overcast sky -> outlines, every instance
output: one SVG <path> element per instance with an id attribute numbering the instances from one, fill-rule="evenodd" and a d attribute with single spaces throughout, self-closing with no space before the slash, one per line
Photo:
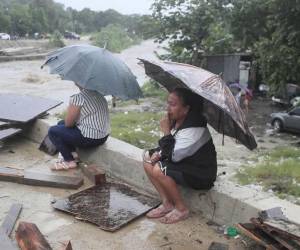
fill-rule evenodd
<path id="1" fill-rule="evenodd" d="M 63 4 L 67 7 L 71 7 L 78 10 L 81 10 L 85 8 L 90 8 L 91 10 L 98 11 L 103 11 L 109 9 L 113 9 L 123 14 L 151 14 L 150 7 L 153 2 L 153 0 L 55 0 L 53 1 L 61 3 Z"/>

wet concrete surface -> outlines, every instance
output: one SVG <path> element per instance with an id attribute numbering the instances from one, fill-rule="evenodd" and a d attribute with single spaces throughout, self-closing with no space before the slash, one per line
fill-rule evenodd
<path id="1" fill-rule="evenodd" d="M 4 182 L 0 182 L 0 222 L 4 218 L 12 203 L 19 203 L 23 204 L 23 209 L 20 215 L 19 221 L 24 221 L 36 224 L 42 233 L 54 249 L 60 249 L 65 241 L 71 240 L 74 250 L 128 249 L 207 249 L 212 241 L 222 242 L 230 245 L 231 250 L 245 249 L 239 239 L 226 239 L 223 234 L 216 233 L 216 228 L 207 225 L 207 220 L 202 217 L 200 213 L 193 213 L 187 220 L 174 225 L 164 225 L 155 220 L 149 220 L 143 216 L 122 228 L 118 231 L 114 233 L 106 232 L 91 224 L 76 220 L 75 218 L 52 208 L 51 203 L 54 199 L 66 197 L 78 191 L 53 188 L 27 186 L 19 184 Z M 40 171 L 50 172 L 48 168 L 54 159 L 53 157 L 46 155 L 37 149 L 39 146 L 18 136 L 5 142 L 0 149 L 0 162 L 1 166 L 24 169 L 35 167 L 40 168 Z M 79 190 L 86 189 L 92 185 L 86 178 L 85 183 Z M 72 174 L 78 174 L 78 169 Z"/>

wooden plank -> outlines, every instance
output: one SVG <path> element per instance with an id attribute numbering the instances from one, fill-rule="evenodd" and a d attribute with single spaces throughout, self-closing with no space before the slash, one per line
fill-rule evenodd
<path id="1" fill-rule="evenodd" d="M 296 241 L 293 240 L 288 233 L 280 233 L 279 231 L 275 230 L 267 225 L 266 225 L 259 220 L 255 218 L 251 218 L 251 222 L 256 226 L 258 227 L 266 233 L 271 237 L 273 238 L 286 248 L 290 250 L 300 249 L 300 244 Z"/>
<path id="2" fill-rule="evenodd" d="M 25 123 L 36 118 L 40 115 L 53 108 L 61 104 L 63 102 L 34 96 L 28 96 L 24 95 L 12 94 L 7 93 L 3 94 L 0 93 L 0 120 L 6 122 L 21 122 Z"/>
<path id="3" fill-rule="evenodd" d="M 24 171 L 24 178 L 23 183 L 27 185 L 40 186 L 54 187 L 59 188 L 72 189 L 76 189 L 83 185 L 83 178 L 81 177 L 69 176 L 53 175 L 49 174 L 44 174 L 32 171 L 29 169 Z"/>
<path id="4" fill-rule="evenodd" d="M 93 165 L 85 165 L 81 167 L 82 170 L 85 176 L 95 185 L 102 185 L 106 183 L 105 170 L 101 169 L 102 168 L 96 165 L 92 164 Z"/>
<path id="5" fill-rule="evenodd" d="M 67 176 L 55 175 L 50 174 L 46 174 L 35 172 L 29 169 L 23 170 L 11 168 L 4 167 L 0 167 L 0 181 L 16 182 L 17 183 L 36 186 L 41 186 L 61 188 L 70 189 L 76 189 L 83 185 L 83 177 Z"/>
<path id="6" fill-rule="evenodd" d="M 4 167 L 0 167 L 0 181 L 6 181 L 11 182 L 22 183 L 24 175 L 24 171 L 19 169 L 10 168 Z"/>
<path id="7" fill-rule="evenodd" d="M 0 228 L 0 249 L 3 250 L 17 250 L 19 249 L 15 246 L 14 246 L 12 242 L 5 232 Z"/>
<path id="8" fill-rule="evenodd" d="M 11 206 L 9 211 L 3 222 L 1 226 L 1 228 L 9 237 L 13 229 L 17 219 L 18 218 L 20 213 L 22 209 L 22 204 L 18 204 L 16 203 Z"/>
<path id="9" fill-rule="evenodd" d="M 51 246 L 49 244 L 41 233 L 36 225 L 31 223 L 24 222 L 20 222 L 18 228 L 16 232 L 16 239 L 21 250 L 52 250 Z"/>
<path id="10" fill-rule="evenodd" d="M 237 224 L 237 227 L 241 233 L 252 239 L 259 244 L 267 249 L 274 250 L 280 250 L 280 246 L 275 245 L 277 242 L 271 238 L 263 232 L 260 232 L 256 230 L 255 226 L 251 223 L 246 223 L 242 224 L 241 223 Z"/>
<path id="11" fill-rule="evenodd" d="M 264 225 L 277 232 L 293 239 L 299 242 L 300 242 L 299 231 L 300 225 L 295 224 L 290 222 L 280 221 L 269 221 L 263 221 Z M 289 226 L 288 224 L 289 222 Z M 282 228 L 279 228 L 280 227 Z M 287 231 L 288 230 L 290 231 Z"/>

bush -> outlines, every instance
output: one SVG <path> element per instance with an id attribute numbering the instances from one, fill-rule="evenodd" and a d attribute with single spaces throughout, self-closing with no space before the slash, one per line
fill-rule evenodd
<path id="1" fill-rule="evenodd" d="M 99 47 L 104 47 L 110 51 L 112 52 L 119 53 L 123 50 L 133 45 L 138 43 L 139 41 L 137 37 L 130 37 L 128 34 L 121 26 L 117 25 L 110 24 L 102 29 L 102 30 L 93 37 L 92 36 L 91 40 L 94 41 L 93 44 Z"/>
<path id="2" fill-rule="evenodd" d="M 51 47 L 60 48 L 65 46 L 64 42 L 63 42 L 61 33 L 59 31 L 55 31 L 53 35 L 51 37 L 49 41 L 49 44 Z"/>

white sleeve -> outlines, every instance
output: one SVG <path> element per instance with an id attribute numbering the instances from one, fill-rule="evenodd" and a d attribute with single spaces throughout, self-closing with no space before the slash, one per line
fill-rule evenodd
<path id="1" fill-rule="evenodd" d="M 77 93 L 79 94 L 76 94 L 72 96 L 71 96 L 69 104 L 76 106 L 78 106 L 82 107 L 84 103 L 84 98 L 81 93 Z"/>
<path id="2" fill-rule="evenodd" d="M 183 159 L 187 157 L 192 155 L 206 143 L 211 137 L 208 128 L 202 127 L 191 127 L 193 128 L 188 128 L 180 130 L 179 130 L 175 136 L 175 140 L 176 140 L 174 148 L 172 155 L 172 161 L 174 162 L 178 162 Z"/>

